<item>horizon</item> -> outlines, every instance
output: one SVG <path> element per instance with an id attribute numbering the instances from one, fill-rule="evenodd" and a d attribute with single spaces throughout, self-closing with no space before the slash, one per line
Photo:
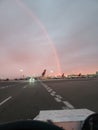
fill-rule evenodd
<path id="1" fill-rule="evenodd" d="M 98 75 L 97 72 L 98 74 L 98 71 L 95 72 L 91 73 L 84 73 L 86 74 L 80 73 L 72 73 L 66 74 L 67 73 L 57 74 L 50 73 L 52 74 L 47 74 L 47 73 L 46 71 L 45 77 L 52 77 L 50 78 L 55 77 L 62 77 L 62 74 L 64 74 L 65 78 L 66 77 L 74 75 L 79 76 L 77 75 L 81 74 L 81 76 L 85 75 L 84 76 L 90 75 Z M 10 80 L 11 78 L 12 80 L 15 79 L 24 79 L 28 77 L 42 77 L 41 73 L 40 75 L 34 74 L 35 75 L 31 74 L 33 75 L 21 75 L 17 77 L 0 77 L 0 81 L 1 80 L 5 79 L 3 80 L 8 79 Z"/>

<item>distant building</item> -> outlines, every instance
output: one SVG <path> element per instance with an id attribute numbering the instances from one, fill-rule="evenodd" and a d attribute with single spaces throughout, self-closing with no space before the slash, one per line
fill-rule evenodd
<path id="1" fill-rule="evenodd" d="M 87 74 L 87 77 L 92 78 L 96 77 L 96 74 Z"/>
<path id="2" fill-rule="evenodd" d="M 98 77 L 98 71 L 96 71 L 96 77 Z"/>
<path id="3" fill-rule="evenodd" d="M 98 71 L 96 71 L 96 75 L 98 76 Z"/>

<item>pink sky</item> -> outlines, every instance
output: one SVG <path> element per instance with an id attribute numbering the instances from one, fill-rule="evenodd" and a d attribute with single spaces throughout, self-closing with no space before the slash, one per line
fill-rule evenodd
<path id="1" fill-rule="evenodd" d="M 84 74 L 89 73 L 95 73 L 98 69 L 98 1 L 87 0 L 77 1 L 79 0 L 74 1 L 64 0 L 60 1 L 56 0 L 50 0 L 46 2 L 45 0 L 38 0 L 34 1 L 30 0 L 21 0 L 21 3 L 19 3 L 19 0 L 11 0 L 7 1 L 1 1 L 0 4 L 0 77 L 19 77 L 22 75 L 28 76 L 31 75 L 39 75 L 42 73 L 43 69 L 47 69 L 47 74 L 51 74 L 51 70 L 53 70 L 54 75 L 64 71 L 65 75 L 75 73 L 80 73 L 80 72 Z M 20 72 L 20 69 L 23 69 L 23 72 Z"/>

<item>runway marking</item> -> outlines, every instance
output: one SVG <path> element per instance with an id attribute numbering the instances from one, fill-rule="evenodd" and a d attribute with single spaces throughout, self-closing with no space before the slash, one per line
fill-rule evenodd
<path id="1" fill-rule="evenodd" d="M 59 95 L 56 95 L 57 98 L 61 99 L 63 98 Z"/>
<path id="2" fill-rule="evenodd" d="M 56 92 L 54 91 L 52 91 L 50 95 L 53 96 L 55 96 Z"/>
<path id="3" fill-rule="evenodd" d="M 47 85 L 43 83 L 40 81 L 40 82 L 43 86 L 45 89 L 46 87 L 46 90 L 51 94 L 49 95 L 53 96 L 55 101 L 59 103 L 62 103 L 64 106 L 63 105 L 62 109 L 74 109 L 74 106 L 67 101 L 64 101 L 62 96 L 57 94 L 56 93 L 56 92 Z"/>
<path id="4" fill-rule="evenodd" d="M 14 87 L 20 84 L 16 84 L 14 85 L 9 85 L 1 87 L 0 88 L 1 89 L 5 89 L 10 87 Z"/>
<path id="5" fill-rule="evenodd" d="M 51 92 L 52 90 L 53 89 L 49 89 L 48 92 Z"/>
<path id="6" fill-rule="evenodd" d="M 11 86 L 3 86 L 5 87 L 0 87 L 0 89 L 4 89 L 9 87 Z"/>
<path id="7" fill-rule="evenodd" d="M 46 88 L 48 88 L 48 86 L 40 81 L 41 84 Z"/>
<path id="8" fill-rule="evenodd" d="M 64 104 L 70 109 L 74 109 L 74 106 L 72 105 L 67 101 L 63 101 Z"/>
<path id="9" fill-rule="evenodd" d="M 58 102 L 62 102 L 61 99 L 60 99 L 56 97 L 54 99 Z"/>
<path id="10" fill-rule="evenodd" d="M 12 98 L 10 95 L 9 97 L 4 100 L 0 103 L 0 106 L 4 104 L 6 102 Z"/>

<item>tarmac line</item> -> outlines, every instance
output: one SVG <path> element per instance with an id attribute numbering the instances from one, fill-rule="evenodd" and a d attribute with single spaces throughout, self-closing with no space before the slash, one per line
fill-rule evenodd
<path id="1" fill-rule="evenodd" d="M 4 100 L 0 103 L 0 107 L 2 105 L 12 98 L 10 95 L 9 97 Z"/>
<path id="2" fill-rule="evenodd" d="M 54 91 L 52 91 L 50 95 L 53 96 L 55 96 L 56 92 Z"/>
<path id="3" fill-rule="evenodd" d="M 64 105 L 65 105 L 70 109 L 74 109 L 74 106 L 67 101 L 63 101 Z"/>
<path id="4" fill-rule="evenodd" d="M 50 94 L 50 95 L 55 97 L 54 98 L 55 101 L 60 103 L 61 102 L 65 105 L 61 108 L 63 109 L 74 109 L 74 106 L 67 101 L 63 101 L 63 97 L 59 95 L 56 95 L 56 92 L 47 85 L 41 82 L 41 84 L 45 87 Z M 48 88 L 49 89 L 47 89 L 47 88 Z"/>
<path id="5" fill-rule="evenodd" d="M 56 102 L 62 102 L 61 99 L 60 99 L 56 97 L 54 98 Z"/>
<path id="6" fill-rule="evenodd" d="M 14 87 L 18 85 L 19 84 L 15 85 L 9 85 L 1 87 L 0 88 L 1 89 L 5 89 L 10 87 Z"/>

